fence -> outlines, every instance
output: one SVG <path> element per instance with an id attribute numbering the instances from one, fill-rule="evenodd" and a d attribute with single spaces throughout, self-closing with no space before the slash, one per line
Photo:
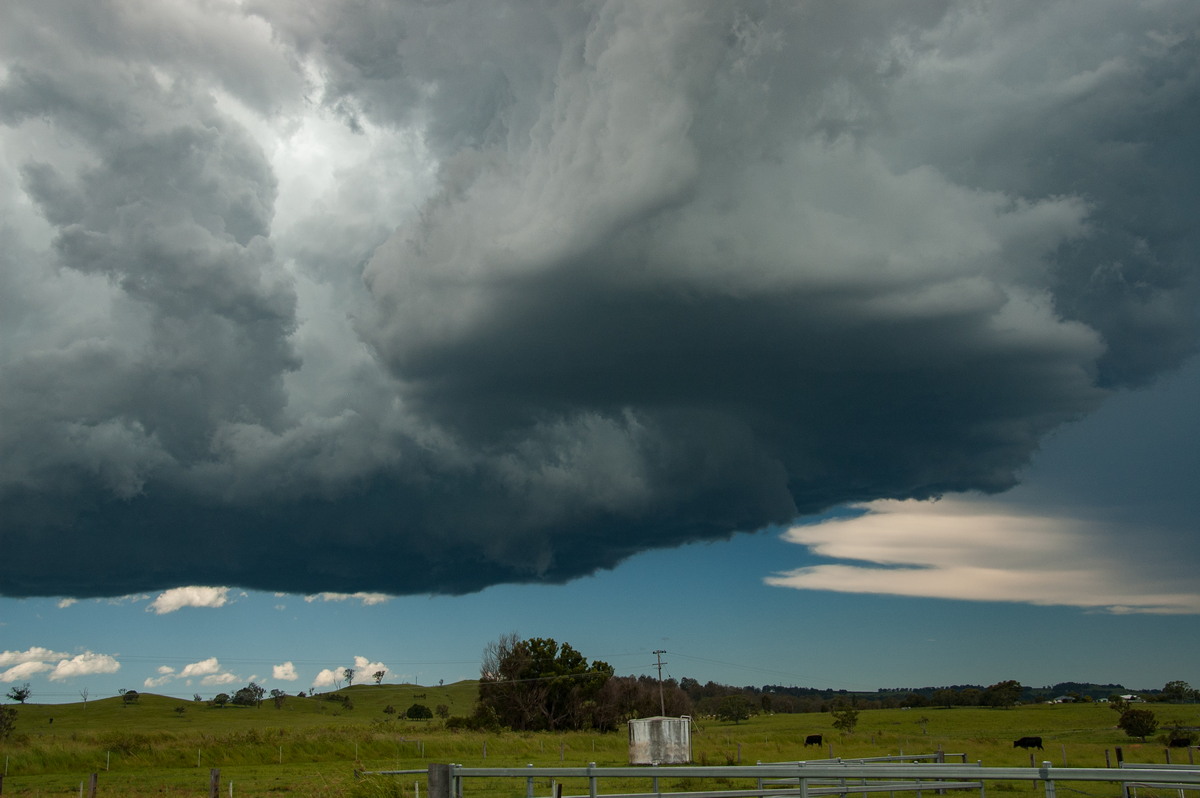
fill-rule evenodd
<path id="1" fill-rule="evenodd" d="M 1123 793 L 1126 798 L 1137 798 L 1139 788 L 1144 788 L 1158 790 L 1165 789 L 1178 791 L 1179 798 L 1185 798 L 1185 789 L 1200 789 L 1200 786 L 1180 783 L 1173 779 L 1173 774 L 1183 772 L 1196 772 L 1194 767 L 1189 765 L 1173 764 L 1150 764 L 1130 765 L 1123 762 L 1119 765 L 1121 769 L 1136 768 L 1156 773 L 1159 780 L 1151 782 L 1133 781 L 1123 783 Z"/>
<path id="2" fill-rule="evenodd" d="M 598 767 L 480 768 L 449 764 L 429 765 L 427 798 L 464 798 L 464 781 L 475 778 L 508 778 L 525 780 L 527 798 L 534 798 L 535 780 L 554 780 L 553 798 L 712 798 L 780 798 L 784 796 L 813 797 L 831 795 L 935 791 L 972 789 L 984 794 L 984 782 L 1042 782 L 1046 798 L 1056 798 L 1057 782 L 1104 782 L 1120 784 L 1124 795 L 1130 796 L 1132 788 L 1152 786 L 1174 790 L 1200 790 L 1200 769 L 1175 766 L 1167 774 L 1162 767 L 1082 768 L 1053 767 L 1049 761 L 1036 768 L 984 767 L 979 764 L 806 763 L 802 762 L 743 766 Z M 660 791 L 661 778 L 748 780 L 756 786 L 746 789 Z M 650 791 L 633 793 L 600 793 L 602 779 L 644 779 L 652 782 Z M 585 795 L 563 796 L 560 779 L 586 780 L 589 789 Z"/>

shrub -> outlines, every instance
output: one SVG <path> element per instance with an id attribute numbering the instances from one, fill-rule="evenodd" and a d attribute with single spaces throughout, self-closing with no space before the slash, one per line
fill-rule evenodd
<path id="1" fill-rule="evenodd" d="M 408 708 L 405 714 L 408 719 L 430 719 L 434 716 L 432 712 L 426 705 L 415 703 Z"/>
<path id="2" fill-rule="evenodd" d="M 1140 709 L 1129 709 L 1122 714 L 1117 724 L 1129 737 L 1138 737 L 1144 742 L 1147 736 L 1154 733 L 1158 727 L 1158 721 L 1152 710 Z"/>

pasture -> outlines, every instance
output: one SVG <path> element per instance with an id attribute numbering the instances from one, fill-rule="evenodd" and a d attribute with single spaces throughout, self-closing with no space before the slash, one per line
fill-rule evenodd
<path id="1" fill-rule="evenodd" d="M 98 773 L 99 796 L 207 796 L 210 769 L 220 768 L 221 795 L 252 796 L 280 795 L 370 798 L 424 794 L 422 776 L 356 778 L 355 770 L 422 769 L 437 762 L 493 767 L 627 765 L 627 739 L 625 733 L 494 733 L 446 731 L 441 720 L 411 721 L 402 717 L 410 704 L 444 705 L 455 715 L 469 714 L 475 697 L 474 681 L 443 686 L 357 685 L 337 692 L 351 699 L 352 709 L 324 697 L 290 698 L 278 709 L 267 698 L 261 706 L 215 708 L 202 703 L 146 694 L 133 706 L 115 698 L 72 704 L 19 706 L 16 732 L 0 745 L 5 770 L 3 796 L 75 795 L 91 773 Z M 759 715 L 740 723 L 701 720 L 692 733 L 695 764 L 718 765 L 837 757 L 852 758 L 945 751 L 988 766 L 1026 766 L 1044 761 L 1066 767 L 1105 767 L 1119 746 L 1126 762 L 1165 763 L 1164 745 L 1154 737 L 1142 744 L 1116 728 L 1117 713 L 1101 704 L 1019 706 L 1011 709 L 965 707 L 863 710 L 854 734 L 837 733 L 830 714 Z M 1150 704 L 1164 730 L 1171 722 L 1200 727 L 1199 705 Z M 471 783 L 468 798 L 517 798 L 524 795 L 523 782 Z M 1026 734 L 1043 737 L 1045 751 L 1013 749 L 1011 741 Z M 1032 785 L 996 784 L 989 792 L 1036 792 Z M 802 745 L 807 734 L 823 735 L 821 750 Z M 707 788 L 699 783 L 675 784 L 664 778 L 663 789 Z M 604 789 L 646 789 L 644 782 L 606 785 Z M 1197 752 L 1172 750 L 1173 762 L 1185 762 Z M 550 784 L 537 786 L 538 795 L 549 795 Z"/>

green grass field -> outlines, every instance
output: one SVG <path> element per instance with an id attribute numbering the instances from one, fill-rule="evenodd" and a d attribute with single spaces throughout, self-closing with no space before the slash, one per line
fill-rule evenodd
<path id="1" fill-rule="evenodd" d="M 284 706 L 214 708 L 202 703 L 144 694 L 136 705 L 125 705 L 117 698 L 75 704 L 18 706 L 17 730 L 0 745 L 5 770 L 3 796 L 75 795 L 93 772 L 98 774 L 99 794 L 138 798 L 155 795 L 206 796 L 212 768 L 220 769 L 221 794 L 244 796 L 404 796 L 414 798 L 425 789 L 422 775 L 356 778 L 355 770 L 423 769 L 436 762 L 481 766 L 627 765 L 627 739 L 624 733 L 464 733 L 445 731 L 441 720 L 407 721 L 402 715 L 411 704 L 446 705 L 454 715 L 470 714 L 477 684 L 464 682 L 445 686 L 357 685 L 337 692 L 353 701 L 352 710 L 322 697 L 288 698 Z M 930 753 L 939 749 L 988 766 L 1030 766 L 1030 752 L 1012 748 L 1012 739 L 1027 734 L 1042 736 L 1046 750 L 1033 752 L 1033 761 L 1071 767 L 1104 767 L 1121 747 L 1126 762 L 1165 763 L 1163 742 L 1152 738 L 1144 744 L 1116 729 L 1117 713 L 1100 704 L 1022 706 L 1006 710 L 984 708 L 863 710 L 853 735 L 835 732 L 830 714 L 756 716 L 739 724 L 702 720 L 693 732 L 694 762 L 709 765 Z M 526 793 L 523 781 L 468 783 L 468 798 L 518 798 Z M 1151 704 L 1163 728 L 1172 722 L 1200 727 L 1200 705 Z M 1032 785 L 996 784 L 989 792 L 1032 792 Z M 805 735 L 824 734 L 822 749 L 803 748 Z M 646 782 L 605 786 L 605 790 L 647 790 Z M 663 785 L 663 789 L 712 787 L 693 783 Z M 1172 750 L 1175 763 L 1188 762 L 1188 751 Z M 586 785 L 566 785 L 567 791 L 586 792 Z M 538 786 L 538 795 L 549 795 L 549 784 Z M 383 711 L 389 704 L 398 711 L 390 715 Z"/>

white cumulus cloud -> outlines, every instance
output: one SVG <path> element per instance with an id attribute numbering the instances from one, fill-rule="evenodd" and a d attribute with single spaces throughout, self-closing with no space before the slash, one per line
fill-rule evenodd
<path id="1" fill-rule="evenodd" d="M 147 609 L 161 615 L 174 612 L 185 607 L 203 607 L 216 608 L 224 606 L 230 601 L 228 596 L 230 588 L 222 587 L 186 586 L 168 590 L 160 594 Z"/>
<path id="2" fill-rule="evenodd" d="M 342 677 L 342 673 L 341 669 L 322 669 L 313 680 L 312 688 L 334 686 Z"/>
<path id="3" fill-rule="evenodd" d="M 0 682 L 13 682 L 22 680 L 34 675 L 50 669 L 52 667 L 47 663 L 36 661 L 29 661 L 18 664 L 12 667 L 0 674 Z"/>
<path id="4" fill-rule="evenodd" d="M 323 592 L 318 594 L 306 595 L 303 599 L 310 604 L 317 601 L 328 602 L 338 602 L 355 600 L 359 601 L 365 606 L 372 606 L 387 602 L 392 597 L 382 593 L 363 592 L 349 593 Z"/>
<path id="5" fill-rule="evenodd" d="M 180 678 L 189 678 L 201 676 L 206 676 L 217 673 L 220 669 L 219 660 L 215 657 L 211 657 L 204 660 L 189 664 L 180 672 Z"/>
<path id="6" fill-rule="evenodd" d="M 209 686 L 213 686 L 230 684 L 241 680 L 236 675 L 230 672 L 221 672 L 223 673 L 213 674 L 205 677 L 201 680 L 201 684 Z"/>
<path id="7" fill-rule="evenodd" d="M 291 661 L 287 662 L 273 666 L 272 674 L 272 678 L 276 680 L 290 681 L 294 681 L 299 678 L 294 665 Z"/>
<path id="8" fill-rule="evenodd" d="M 121 668 L 121 664 L 113 656 L 88 651 L 67 659 L 60 660 L 48 677 L 52 681 L 58 681 L 75 677 L 96 674 L 108 674 L 115 673 Z"/>
<path id="9" fill-rule="evenodd" d="M 0 667 L 36 661 L 42 661 L 60 659 L 71 656 L 69 654 L 56 652 L 46 648 L 34 646 L 24 651 L 13 651 L 7 650 L 0 653 Z"/>

